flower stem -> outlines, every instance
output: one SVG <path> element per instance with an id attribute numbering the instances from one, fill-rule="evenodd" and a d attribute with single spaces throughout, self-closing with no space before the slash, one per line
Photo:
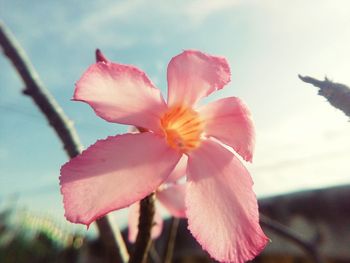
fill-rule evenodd
<path id="1" fill-rule="evenodd" d="M 131 256 L 129 263 L 144 263 L 147 261 L 148 253 L 150 248 L 151 242 L 151 231 L 154 224 L 155 205 L 154 207 L 155 195 L 153 193 L 141 200 L 140 205 L 140 212 L 138 228 L 138 233 L 135 244 L 134 251 Z"/>

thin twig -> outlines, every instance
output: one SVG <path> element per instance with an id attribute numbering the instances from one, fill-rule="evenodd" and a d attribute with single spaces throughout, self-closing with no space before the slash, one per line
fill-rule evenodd
<path id="1" fill-rule="evenodd" d="M 159 255 L 156 249 L 154 242 L 151 242 L 151 244 L 149 252 L 149 257 L 150 255 L 151 262 L 156 263 L 162 263 L 161 257 Z"/>
<path id="2" fill-rule="evenodd" d="M 144 263 L 147 261 L 148 253 L 150 248 L 151 242 L 151 231 L 154 224 L 154 220 L 155 208 L 154 204 L 155 198 L 154 192 L 140 201 L 140 212 L 138 228 L 138 233 L 135 244 L 134 248 L 134 252 L 131 254 L 129 263 Z"/>
<path id="3" fill-rule="evenodd" d="M 295 233 L 289 228 L 276 221 L 269 218 L 265 216 L 260 214 L 260 222 L 262 226 L 274 232 L 278 235 L 292 242 L 304 250 L 305 253 L 316 263 L 323 263 L 325 262 L 322 258 L 317 248 L 313 243 L 306 241 L 301 237 Z"/>
<path id="4" fill-rule="evenodd" d="M 67 117 L 54 98 L 42 83 L 36 71 L 28 58 L 16 39 L 0 20 L 0 44 L 2 47 L 4 53 L 10 60 L 25 84 L 25 87 L 23 93 L 31 97 L 36 105 L 43 114 L 60 139 L 68 156 L 72 158 L 76 156 L 81 152 L 82 148 L 80 141 L 71 121 Z M 112 253 L 113 262 L 125 262 L 124 258 L 119 253 L 118 245 L 113 235 L 112 229 L 107 218 L 104 218 L 96 221 L 100 236 L 105 248 Z M 125 244 L 120 244 L 121 246 L 125 246 Z"/>
<path id="5" fill-rule="evenodd" d="M 164 263 L 171 263 L 172 261 L 174 250 L 177 233 L 180 220 L 179 218 L 172 217 L 170 227 L 168 239 L 166 245 L 164 259 Z"/>

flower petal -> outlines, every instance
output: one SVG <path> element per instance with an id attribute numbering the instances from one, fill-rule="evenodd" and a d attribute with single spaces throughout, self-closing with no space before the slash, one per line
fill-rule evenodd
<path id="1" fill-rule="evenodd" d="M 168 104 L 171 106 L 178 104 L 193 105 L 201 98 L 207 96 L 213 92 L 220 89 L 230 81 L 230 71 L 229 66 L 225 58 L 208 55 L 198 51 L 191 51 L 185 51 L 171 60 L 168 66 L 167 78 L 168 82 Z"/>
<path id="2" fill-rule="evenodd" d="M 174 169 L 169 176 L 166 181 L 166 183 L 175 183 L 180 179 L 186 175 L 187 164 L 187 160 L 188 160 L 187 156 L 184 154 L 181 158 L 180 160 Z"/>
<path id="3" fill-rule="evenodd" d="M 130 206 L 128 218 L 128 238 L 129 242 L 134 243 L 135 243 L 137 237 L 138 231 L 140 204 L 141 203 L 137 202 Z M 159 212 L 159 208 L 158 210 L 156 206 L 154 218 L 154 224 L 151 231 L 151 235 L 152 239 L 155 239 L 159 237 L 162 231 L 163 227 L 163 221 L 162 217 Z"/>
<path id="4" fill-rule="evenodd" d="M 164 189 L 159 190 L 155 193 L 157 198 L 164 207 L 169 211 L 172 216 L 176 217 L 185 218 L 186 216 L 185 209 L 186 211 L 185 202 L 185 185 L 183 184 L 174 184 Z"/>
<path id="5" fill-rule="evenodd" d="M 166 144 L 163 138 L 151 133 L 147 132 L 136 134 L 128 134 L 110 137 L 105 140 L 100 140 L 86 150 L 80 155 L 66 163 L 61 169 L 60 183 L 64 201 L 65 215 L 68 220 L 75 223 L 82 223 L 88 225 L 93 221 L 111 211 L 125 207 L 135 202 L 140 200 L 153 191 L 165 180 L 176 165 L 179 160 L 181 155 Z"/>
<path id="6" fill-rule="evenodd" d="M 255 144 L 255 132 L 250 113 L 246 105 L 239 99 L 235 97 L 228 97 L 230 98 L 225 98 L 206 105 L 198 109 L 202 118 L 205 119 L 205 132 L 208 136 L 212 136 L 224 143 L 230 146 L 247 161 L 251 161 Z"/>
<path id="7" fill-rule="evenodd" d="M 219 144 L 210 140 L 205 140 L 199 148 L 189 153 L 188 176 L 188 184 L 186 192 L 186 198 L 187 214 L 189 225 L 189 229 L 198 241 L 209 253 L 212 257 L 221 262 L 233 262 L 238 263 L 253 259 L 265 246 L 268 240 L 262 231 L 259 222 L 259 217 L 257 201 L 252 188 L 253 183 L 248 172 L 236 157 L 228 150 Z"/>
<path id="8" fill-rule="evenodd" d="M 77 83 L 73 99 L 79 101 L 87 102 L 94 110 L 98 116 L 110 122 L 133 125 L 149 129 L 154 131 L 158 131 L 160 126 L 160 117 L 166 109 L 166 105 L 163 99 L 159 89 L 155 88 L 151 82 L 147 77 L 145 73 L 135 67 L 131 66 L 108 62 L 101 62 L 91 65 Z"/>

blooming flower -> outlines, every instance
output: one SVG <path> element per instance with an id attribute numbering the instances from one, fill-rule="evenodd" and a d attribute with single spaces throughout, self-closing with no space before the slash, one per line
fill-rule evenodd
<path id="1" fill-rule="evenodd" d="M 200 99 L 224 87 L 230 80 L 230 71 L 227 61 L 223 58 L 212 56 L 196 51 L 185 51 L 170 60 L 167 73 L 168 87 L 168 96 L 166 104 L 160 92 L 142 71 L 132 66 L 113 63 L 106 60 L 90 66 L 77 83 L 73 100 L 87 102 L 94 110 L 98 116 L 108 121 L 140 127 L 148 131 L 142 133 L 111 136 L 104 140 L 99 140 L 78 156 L 62 166 L 60 181 L 63 197 L 66 217 L 69 221 L 88 225 L 93 221 L 111 211 L 128 206 L 140 200 L 158 188 L 169 176 L 183 155 L 188 156 L 185 201 L 189 229 L 200 244 L 215 259 L 222 262 L 243 262 L 254 258 L 265 246 L 268 240 L 260 228 L 257 201 L 252 188 L 253 183 L 249 173 L 232 151 L 226 148 L 230 147 L 247 161 L 251 161 L 254 144 L 254 130 L 249 111 L 242 101 L 235 97 L 224 98 L 199 108 L 197 104 Z"/>

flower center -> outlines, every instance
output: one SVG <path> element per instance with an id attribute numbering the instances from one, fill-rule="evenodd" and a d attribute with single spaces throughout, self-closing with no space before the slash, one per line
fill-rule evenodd
<path id="1" fill-rule="evenodd" d="M 171 108 L 162 116 L 161 121 L 161 125 L 166 136 L 167 142 L 170 146 L 183 152 L 187 152 L 198 147 L 201 141 L 201 135 L 203 131 L 204 126 L 203 121 L 200 117 L 198 113 L 190 108 L 182 105 L 178 105 Z"/>

